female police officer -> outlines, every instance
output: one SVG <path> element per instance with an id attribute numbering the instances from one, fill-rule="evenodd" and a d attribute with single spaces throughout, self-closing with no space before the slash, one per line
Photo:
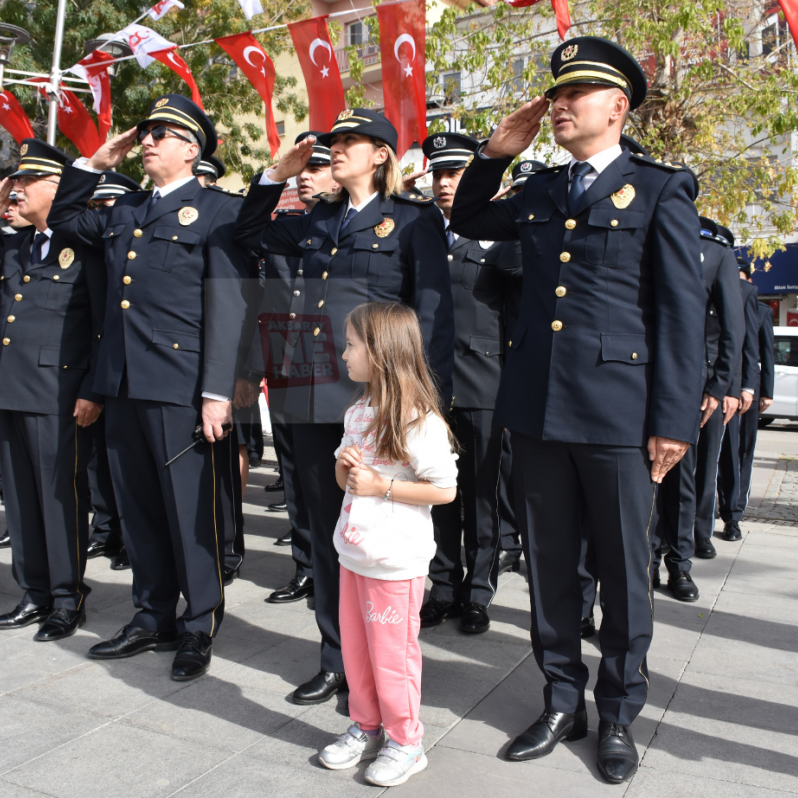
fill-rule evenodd
<path id="1" fill-rule="evenodd" d="M 321 703 L 345 687 L 338 620 L 339 569 L 332 537 L 343 497 L 335 481 L 332 454 L 341 441 L 343 415 L 357 389 L 340 366 L 344 344 L 343 326 L 346 313 L 365 301 L 401 301 L 414 308 L 420 319 L 427 355 L 447 407 L 450 401 L 454 325 L 446 240 L 442 218 L 433 201 L 416 192 L 401 193 L 401 173 L 396 155 L 397 131 L 387 119 L 366 108 L 342 111 L 329 133 L 318 139 L 331 150 L 332 177 L 343 189 L 337 194 L 324 194 L 309 214 L 272 223 L 271 217 L 287 180 L 299 174 L 311 156 L 314 136 L 297 143 L 274 168 L 255 178 L 240 213 L 236 230 L 239 242 L 261 255 L 278 254 L 300 257 L 289 313 L 259 318 L 269 388 L 284 386 L 286 417 L 293 426 L 296 470 L 309 511 L 315 591 L 316 620 L 322 635 L 321 672 L 296 690 L 292 699 L 299 704 Z"/>

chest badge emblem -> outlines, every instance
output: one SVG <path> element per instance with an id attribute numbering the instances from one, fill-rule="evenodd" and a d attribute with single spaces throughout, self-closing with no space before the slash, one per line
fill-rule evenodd
<path id="1" fill-rule="evenodd" d="M 178 213 L 178 220 L 181 225 L 188 226 L 198 219 L 199 213 L 195 208 L 189 206 L 181 209 Z"/>
<path id="2" fill-rule="evenodd" d="M 619 209 L 624 209 L 628 207 L 634 199 L 636 195 L 634 187 L 630 184 L 626 184 L 616 192 L 612 194 L 610 198 L 614 206 Z"/>
<path id="3" fill-rule="evenodd" d="M 60 253 L 58 259 L 61 268 L 66 269 L 70 267 L 73 262 L 75 258 L 74 251 L 70 248 L 64 248 Z"/>
<path id="4" fill-rule="evenodd" d="M 383 238 L 389 235 L 393 230 L 395 226 L 395 222 L 390 218 L 384 218 L 382 222 L 374 227 L 374 231 L 378 237 Z"/>

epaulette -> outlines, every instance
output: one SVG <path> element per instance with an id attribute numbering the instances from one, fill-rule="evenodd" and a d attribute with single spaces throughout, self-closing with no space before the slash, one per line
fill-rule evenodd
<path id="1" fill-rule="evenodd" d="M 238 198 L 243 199 L 244 195 L 240 193 L 231 191 L 214 184 L 213 185 L 207 186 L 205 188 L 222 193 L 226 195 Z"/>
<path id="2" fill-rule="evenodd" d="M 634 158 L 637 161 L 642 162 L 668 170 L 673 171 L 684 169 L 686 169 L 685 165 L 677 162 L 664 161 L 660 158 L 656 158 L 640 153 L 630 152 L 630 157 Z"/>
<path id="3" fill-rule="evenodd" d="M 428 204 L 436 201 L 436 198 L 427 196 L 415 191 L 405 192 L 403 192 L 393 195 L 394 198 L 421 204 Z"/>
<path id="4" fill-rule="evenodd" d="M 318 194 L 313 196 L 314 199 L 319 199 L 325 202 L 330 203 L 340 202 L 343 201 L 343 197 L 341 193 L 322 192 Z"/>
<path id="5" fill-rule="evenodd" d="M 715 236 L 709 231 L 702 229 L 700 233 L 700 237 L 702 241 L 707 241 L 715 243 L 725 247 L 730 247 L 729 242 L 725 239 L 719 236 Z"/>

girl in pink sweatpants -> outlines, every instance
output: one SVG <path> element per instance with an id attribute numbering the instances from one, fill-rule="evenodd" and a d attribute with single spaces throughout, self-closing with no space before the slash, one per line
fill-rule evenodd
<path id="1" fill-rule="evenodd" d="M 397 303 L 365 303 L 348 314 L 345 330 L 347 346 L 343 356 L 351 379 L 365 385 L 362 397 L 346 412 L 344 437 L 336 453 L 336 478 L 346 493 L 333 537 L 341 568 L 340 623 L 343 659 L 348 684 L 351 727 L 318 754 L 321 763 L 332 770 L 352 767 L 364 759 L 376 759 L 366 771 L 365 780 L 380 786 L 396 786 L 427 765 L 422 743 L 423 727 L 419 717 L 422 661 L 418 638 L 425 580 L 435 549 L 430 506 L 453 501 L 456 491 L 455 443 L 437 404 L 437 391 L 426 366 L 420 326 L 413 310 Z"/>

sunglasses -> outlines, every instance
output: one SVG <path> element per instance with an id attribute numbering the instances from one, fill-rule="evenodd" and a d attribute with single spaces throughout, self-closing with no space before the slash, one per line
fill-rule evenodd
<path id="1" fill-rule="evenodd" d="M 154 142 L 159 142 L 168 136 L 176 138 L 188 143 L 192 143 L 188 138 L 170 129 L 163 125 L 159 125 L 154 127 L 140 130 L 137 137 L 139 143 L 143 143 L 144 139 L 150 134 Z"/>

